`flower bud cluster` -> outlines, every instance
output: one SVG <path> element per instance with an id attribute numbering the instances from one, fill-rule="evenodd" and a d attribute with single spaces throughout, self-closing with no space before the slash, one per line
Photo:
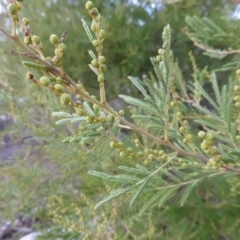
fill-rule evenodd
<path id="1" fill-rule="evenodd" d="M 175 165 L 178 165 L 182 167 L 183 168 L 187 168 L 191 166 L 192 167 L 201 168 L 201 166 L 197 161 L 193 162 L 185 159 L 183 158 L 178 158 L 176 162 L 175 161 Z"/>
<path id="2" fill-rule="evenodd" d="M 16 3 L 9 3 L 7 7 L 7 9 L 9 16 L 11 19 L 16 20 L 18 15 L 19 9 L 20 11 L 19 3 L 15 2 Z"/>
<path id="3" fill-rule="evenodd" d="M 25 17 L 22 18 L 22 23 L 24 26 L 28 26 L 29 24 L 29 19 Z"/>
<path id="4" fill-rule="evenodd" d="M 206 169 L 218 169 L 224 165 L 224 163 L 222 157 L 219 152 L 218 148 L 215 146 L 213 146 L 214 137 L 213 136 L 211 133 L 207 133 L 203 131 L 199 131 L 201 132 L 198 132 L 198 137 L 203 140 L 200 146 L 203 151 L 211 157 L 208 162 L 207 165 Z"/>
<path id="5" fill-rule="evenodd" d="M 174 100 L 170 102 L 170 107 L 175 109 L 178 110 L 181 104 L 181 101 L 180 101 L 176 99 L 174 99 Z"/>
<path id="6" fill-rule="evenodd" d="M 60 101 L 62 105 L 69 105 L 70 101 L 71 103 L 71 98 L 70 94 L 66 93 L 63 93 L 60 97 Z"/>
<path id="7" fill-rule="evenodd" d="M 91 29 L 94 33 L 96 38 L 93 40 L 92 41 L 93 46 L 95 47 L 98 53 L 98 59 L 95 59 L 91 61 L 91 66 L 97 69 L 98 75 L 97 79 L 99 83 L 103 83 L 105 80 L 104 73 L 106 72 L 107 68 L 105 64 L 105 58 L 102 53 L 103 47 L 103 42 L 105 38 L 105 32 L 104 30 L 100 28 L 100 19 L 98 11 L 95 7 L 94 9 L 93 3 L 90 1 L 89 0 L 86 4 L 86 9 L 88 10 L 89 14 L 92 18 Z"/>
<path id="8" fill-rule="evenodd" d="M 65 105 L 69 105 L 70 101 L 71 103 L 71 98 L 70 94 L 66 93 L 65 90 L 63 83 L 64 85 L 64 81 L 61 77 L 51 78 L 47 77 L 49 76 L 42 76 L 39 80 L 39 81 L 34 82 L 42 86 L 47 87 L 54 92 L 56 96 L 60 96 L 60 100 L 61 104 Z M 25 76 L 29 79 L 33 79 L 33 75 L 30 72 Z"/>
<path id="9" fill-rule="evenodd" d="M 134 139 L 135 146 L 138 148 L 141 148 L 142 150 L 137 152 L 137 155 L 138 159 L 142 160 L 145 164 L 148 164 L 153 161 L 166 161 L 168 157 L 168 155 L 163 151 L 165 150 L 160 150 L 148 148 L 145 148 L 141 143 L 139 139 Z"/>
<path id="10" fill-rule="evenodd" d="M 6 1 L 8 2 L 7 9 L 9 16 L 13 24 L 12 27 L 13 36 L 16 37 L 17 35 L 17 29 L 16 27 L 19 23 L 23 30 L 24 28 L 24 23 L 21 22 L 23 21 L 19 21 L 19 13 L 21 9 L 23 0 L 18 0 L 20 1 Z M 26 24 L 27 22 L 25 18 L 25 22 Z"/>
<path id="11" fill-rule="evenodd" d="M 181 126 L 179 128 L 179 132 L 183 137 L 183 141 L 185 144 L 189 144 L 192 143 L 192 135 L 188 133 L 188 128 L 189 124 L 187 120 L 183 120 L 183 116 L 181 112 L 179 111 L 176 113 L 177 119 L 180 123 Z"/>
<path id="12" fill-rule="evenodd" d="M 39 83 L 40 82 L 42 86 L 49 86 L 50 82 L 50 79 L 48 77 L 44 76 L 43 76 L 39 79 Z"/>
<path id="13" fill-rule="evenodd" d="M 66 52 L 67 48 L 65 44 L 61 42 L 59 42 L 58 36 L 54 34 L 50 35 L 49 39 L 51 43 L 55 46 L 55 50 L 54 52 L 55 56 L 51 59 L 53 63 L 57 64 L 58 66 L 62 67 L 62 59 L 64 55 Z"/>
<path id="14" fill-rule="evenodd" d="M 158 55 L 156 56 L 156 60 L 159 62 L 161 62 L 163 57 L 164 50 L 163 49 L 159 49 L 158 51 Z"/>
<path id="15" fill-rule="evenodd" d="M 126 147 L 122 141 L 115 141 L 115 140 L 110 142 L 110 147 L 115 149 L 119 151 L 119 156 L 122 158 L 127 157 L 125 158 L 136 159 L 142 159 L 143 157 L 143 153 L 139 151 L 140 152 L 136 152 L 133 148 L 129 147 Z"/>
<path id="16" fill-rule="evenodd" d="M 119 110 L 119 114 L 122 118 L 125 114 L 124 110 L 120 109 L 122 110 Z"/>
<path id="17" fill-rule="evenodd" d="M 167 161 L 168 159 L 168 155 L 163 151 L 165 150 L 157 150 L 149 149 L 145 148 L 144 151 L 144 156 L 145 158 L 144 163 L 147 164 L 153 161 L 153 160 L 158 161 Z"/>

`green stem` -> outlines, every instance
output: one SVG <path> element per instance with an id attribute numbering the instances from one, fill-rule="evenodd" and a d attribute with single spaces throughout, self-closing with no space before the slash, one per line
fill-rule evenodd
<path id="1" fill-rule="evenodd" d="M 170 188 L 178 186 L 182 186 L 190 184 L 196 181 L 197 180 L 199 179 L 195 179 L 193 180 L 192 180 L 184 182 L 178 184 L 174 184 L 161 187 L 158 187 L 154 189 L 156 190 L 160 190 L 168 188 Z M 224 174 L 225 171 L 221 171 L 214 173 L 207 176 L 205 177 L 208 178 L 214 177 L 221 174 Z"/>
<path id="2" fill-rule="evenodd" d="M 172 161 L 176 156 L 175 154 L 174 156 L 173 156 L 165 163 L 158 168 L 148 176 L 146 177 L 149 178 L 150 178 L 156 174 L 160 171 Z M 135 184 L 137 185 L 135 186 L 138 186 L 143 183 L 146 179 L 145 177 L 144 179 L 143 179 Z"/>

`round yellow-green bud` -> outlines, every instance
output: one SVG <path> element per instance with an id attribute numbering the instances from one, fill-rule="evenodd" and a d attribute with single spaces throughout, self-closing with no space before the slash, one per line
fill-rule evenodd
<path id="1" fill-rule="evenodd" d="M 56 84 L 55 83 L 54 88 L 56 91 L 56 92 L 60 93 L 64 93 L 64 87 L 60 84 Z"/>
<path id="2" fill-rule="evenodd" d="M 213 158 L 210 158 L 207 164 L 210 166 L 211 166 L 215 165 L 215 162 Z"/>
<path id="3" fill-rule="evenodd" d="M 17 13 L 18 13 L 18 9 L 16 5 L 17 4 L 10 3 L 9 5 L 8 3 L 7 10 L 8 12 L 10 17 L 13 18 L 11 17 L 16 17 Z"/>
<path id="4" fill-rule="evenodd" d="M 185 138 L 183 138 L 183 143 L 187 143 L 189 141 Z"/>
<path id="5" fill-rule="evenodd" d="M 187 163 L 183 163 L 180 165 L 184 168 L 187 168 L 188 166 L 188 164 Z"/>
<path id="6" fill-rule="evenodd" d="M 163 156 L 162 154 L 160 158 L 163 160 L 167 158 L 167 156 L 164 152 Z"/>
<path id="7" fill-rule="evenodd" d="M 103 123 L 107 122 L 106 121 L 106 118 L 104 116 L 100 116 L 97 118 L 98 122 Z"/>
<path id="8" fill-rule="evenodd" d="M 24 37 L 24 40 L 23 40 L 26 45 L 30 45 L 32 42 L 32 40 L 30 36 L 28 36 Z"/>
<path id="9" fill-rule="evenodd" d="M 56 48 L 54 51 L 55 56 L 58 57 L 53 61 L 56 62 L 59 60 L 58 56 L 59 58 L 59 54 L 60 54 L 58 49 Z"/>
<path id="10" fill-rule="evenodd" d="M 198 137 L 201 139 L 203 139 L 205 137 L 206 133 L 203 131 L 199 131 L 198 133 Z"/>
<path id="11" fill-rule="evenodd" d="M 215 160 L 218 162 L 222 161 L 223 159 L 224 158 L 220 155 L 216 155 L 218 156 L 215 156 Z"/>
<path id="12" fill-rule="evenodd" d="M 99 38 L 102 39 L 105 37 L 105 31 L 102 29 L 100 29 L 99 34 Z"/>
<path id="13" fill-rule="evenodd" d="M 93 3 L 90 1 L 88 1 L 85 6 L 87 10 L 91 10 L 93 7 Z"/>
<path id="14" fill-rule="evenodd" d="M 218 154 L 218 150 L 216 146 L 212 146 L 210 149 L 210 155 L 214 155 Z"/>
<path id="15" fill-rule="evenodd" d="M 99 63 L 104 64 L 105 62 L 105 57 L 103 56 L 99 56 L 98 59 Z"/>
<path id="16" fill-rule="evenodd" d="M 20 11 L 22 7 L 20 1 L 18 1 L 15 3 L 18 11 Z"/>
<path id="17" fill-rule="evenodd" d="M 37 35 L 33 35 L 31 39 L 34 44 L 38 45 L 40 43 L 40 39 Z"/>
<path id="18" fill-rule="evenodd" d="M 159 49 L 158 52 L 159 55 L 162 55 L 163 53 L 163 49 Z"/>
<path id="19" fill-rule="evenodd" d="M 77 83 L 76 85 L 79 89 L 83 89 L 83 84 L 81 83 Z"/>
<path id="20" fill-rule="evenodd" d="M 139 143 L 139 139 L 134 139 L 134 141 L 137 145 Z"/>
<path id="21" fill-rule="evenodd" d="M 51 43 L 55 45 L 56 43 L 57 45 L 59 40 L 57 35 L 53 34 L 49 36 L 51 37 L 49 38 Z"/>
<path id="22" fill-rule="evenodd" d="M 185 127 L 189 125 L 188 121 L 186 120 L 183 121 L 183 126 L 185 126 Z"/>
<path id="23" fill-rule="evenodd" d="M 200 146 L 203 151 L 204 149 L 204 151 L 208 149 L 210 147 L 208 143 L 205 141 L 203 141 Z"/>
<path id="24" fill-rule="evenodd" d="M 235 96 L 234 99 L 234 101 L 238 102 L 239 100 L 240 102 L 240 96 Z"/>
<path id="25" fill-rule="evenodd" d="M 161 55 L 157 55 L 156 58 L 157 61 L 160 62 L 162 61 L 162 56 Z"/>
<path id="26" fill-rule="evenodd" d="M 171 100 L 170 105 L 173 109 L 176 105 L 176 102 L 172 101 Z"/>
<path id="27" fill-rule="evenodd" d="M 125 157 L 126 155 L 126 153 L 122 151 L 119 153 L 120 158 L 121 157 Z"/>
<path id="28" fill-rule="evenodd" d="M 105 78 L 104 80 L 104 75 L 103 74 L 99 74 L 98 77 L 98 81 L 99 83 L 104 82 Z"/>
<path id="29" fill-rule="evenodd" d="M 96 39 L 92 41 L 92 43 L 94 47 L 98 47 L 100 44 L 100 42 Z"/>
<path id="30" fill-rule="evenodd" d="M 234 85 L 234 90 L 235 92 L 239 92 L 240 90 L 240 86 L 236 85 L 235 87 Z"/>
<path id="31" fill-rule="evenodd" d="M 94 117 L 92 116 L 87 116 L 85 119 L 86 122 L 90 124 L 91 123 L 93 123 L 94 119 Z"/>
<path id="32" fill-rule="evenodd" d="M 213 141 L 214 138 L 212 134 L 211 133 L 207 133 L 206 136 L 206 140 L 209 141 Z"/>
<path id="33" fill-rule="evenodd" d="M 44 86 L 48 86 L 50 83 L 50 79 L 48 77 L 44 76 L 42 76 L 39 80 L 40 83 Z"/>
<path id="34" fill-rule="evenodd" d="M 134 153 L 129 153 L 128 156 L 128 158 L 132 159 L 133 157 L 134 159 L 135 155 Z"/>
<path id="35" fill-rule="evenodd" d="M 237 102 L 233 105 L 237 108 L 240 108 L 240 102 Z"/>
<path id="36" fill-rule="evenodd" d="M 116 146 L 116 143 L 113 141 L 110 142 L 110 147 L 113 148 Z"/>
<path id="37" fill-rule="evenodd" d="M 29 19 L 25 17 L 23 19 L 22 17 L 22 22 L 24 26 L 30 25 L 29 24 Z"/>
<path id="38" fill-rule="evenodd" d="M 60 43 L 58 46 L 58 48 L 57 48 L 60 53 L 62 53 L 62 54 L 66 52 L 66 45 L 64 43 Z"/>
<path id="39" fill-rule="evenodd" d="M 239 68 L 236 72 L 237 75 L 240 76 L 240 70 Z"/>
<path id="40" fill-rule="evenodd" d="M 33 79 L 34 76 L 32 72 L 27 72 L 26 74 L 26 78 L 29 79 Z"/>
<path id="41" fill-rule="evenodd" d="M 145 165 L 149 164 L 149 160 L 147 159 L 145 159 L 144 162 Z"/>
<path id="42" fill-rule="evenodd" d="M 176 106 L 180 106 L 182 102 L 179 100 L 177 100 L 176 105 Z"/>
<path id="43" fill-rule="evenodd" d="M 102 67 L 101 68 L 102 72 L 106 72 L 107 68 L 108 67 L 104 64 L 100 66 Z"/>
<path id="44" fill-rule="evenodd" d="M 119 110 L 119 114 L 122 118 L 123 117 L 125 113 L 124 110 Z"/>
<path id="45" fill-rule="evenodd" d="M 96 111 L 100 110 L 99 109 L 99 105 L 95 104 L 93 104 L 93 109 Z"/>
<path id="46" fill-rule="evenodd" d="M 156 156 L 158 154 L 158 150 L 154 150 L 153 152 Z"/>
<path id="47" fill-rule="evenodd" d="M 80 108 L 77 108 L 76 110 L 76 114 L 80 116 L 83 116 L 85 112 L 84 113 L 84 109 Z"/>
<path id="48" fill-rule="evenodd" d="M 133 148 L 129 147 L 128 149 L 127 147 L 127 152 L 129 153 L 133 153 L 133 151 L 134 153 Z"/>
<path id="49" fill-rule="evenodd" d="M 239 142 L 240 138 L 240 135 L 237 135 L 236 137 L 236 141 L 237 139 Z"/>
<path id="50" fill-rule="evenodd" d="M 199 163 L 195 161 L 194 164 L 195 167 L 200 167 L 200 164 Z"/>
<path id="51" fill-rule="evenodd" d="M 62 94 L 60 98 L 61 104 L 66 105 L 68 105 L 70 103 L 71 99 L 70 95 L 66 93 Z"/>
<path id="52" fill-rule="evenodd" d="M 49 55 L 47 58 L 46 56 L 46 61 L 50 62 L 48 63 L 53 63 L 52 59 Z"/>
<path id="53" fill-rule="evenodd" d="M 107 121 L 111 124 L 113 124 L 115 119 L 113 115 L 109 114 L 107 117 Z"/>
<path id="54" fill-rule="evenodd" d="M 186 128 L 184 127 L 180 127 L 179 130 L 180 133 L 183 134 L 186 132 Z"/>
<path id="55" fill-rule="evenodd" d="M 164 154 L 164 151 L 163 150 L 159 150 L 158 155 L 160 155 L 160 156 Z"/>
<path id="56" fill-rule="evenodd" d="M 97 68 L 98 66 L 99 65 L 97 60 L 95 59 L 91 61 L 91 64 L 92 66 Z"/>
<path id="57" fill-rule="evenodd" d="M 182 118 L 182 113 L 181 112 L 177 112 L 177 118 L 180 119 Z"/>
<path id="58" fill-rule="evenodd" d="M 117 142 L 117 147 L 119 148 L 123 148 L 124 147 L 124 143 L 122 141 L 118 141 L 120 142 Z"/>
<path id="59" fill-rule="evenodd" d="M 93 21 L 91 25 L 91 29 L 94 33 L 97 29 L 97 27 L 94 21 Z"/>
<path id="60" fill-rule="evenodd" d="M 192 139 L 192 135 L 191 134 L 187 134 L 186 139 L 189 141 L 193 140 Z"/>
<path id="61" fill-rule="evenodd" d="M 137 154 L 138 157 L 142 157 L 144 155 L 143 152 L 139 151 Z"/>
<path id="62" fill-rule="evenodd" d="M 149 160 L 153 160 L 154 159 L 154 155 L 153 154 L 149 154 L 147 158 Z"/>
<path id="63" fill-rule="evenodd" d="M 56 79 L 56 83 L 61 84 L 65 83 L 64 82 L 64 81 L 61 77 L 57 77 Z"/>
<path id="64" fill-rule="evenodd" d="M 180 163 L 183 163 L 185 161 L 181 158 L 180 157 L 177 161 Z"/>
<path id="65" fill-rule="evenodd" d="M 96 17 L 98 14 L 98 12 L 97 8 L 92 8 L 89 12 L 89 13 L 92 17 Z"/>

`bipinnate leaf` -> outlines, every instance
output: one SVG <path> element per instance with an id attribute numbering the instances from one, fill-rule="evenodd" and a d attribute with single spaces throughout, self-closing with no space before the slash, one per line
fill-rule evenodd
<path id="1" fill-rule="evenodd" d="M 108 202 L 114 199 L 115 198 L 120 196 L 124 194 L 132 189 L 132 187 L 130 187 L 126 188 L 118 189 L 114 191 L 108 196 L 95 205 L 95 209 L 99 208 L 99 207 Z"/>

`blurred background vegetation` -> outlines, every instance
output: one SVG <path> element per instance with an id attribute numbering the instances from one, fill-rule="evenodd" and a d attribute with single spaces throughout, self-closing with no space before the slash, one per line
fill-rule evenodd
<path id="1" fill-rule="evenodd" d="M 1 51 L 0 66 L 0 115 L 4 118 L 0 134 L 2 142 L 0 150 L 0 201 L 1 221 L 8 220 L 13 221 L 19 213 L 31 218 L 34 222 L 32 229 L 51 229 L 46 239 L 56 239 L 60 237 L 67 239 L 88 239 L 240 239 L 240 219 L 239 221 L 240 194 L 225 195 L 231 184 L 239 188 L 239 179 L 231 179 L 231 183 L 219 180 L 197 190 L 184 207 L 179 207 L 176 201 L 169 202 L 163 209 L 151 209 L 143 216 L 138 216 L 138 206 L 127 207 L 127 199 L 118 200 L 97 211 L 93 210 L 93 206 L 105 193 L 110 191 L 112 187 L 88 175 L 87 170 L 92 169 L 116 173 L 118 165 L 135 165 L 134 161 L 126 163 L 115 156 L 105 140 L 89 151 L 74 143 L 65 146 L 60 142 L 65 136 L 78 130 L 76 126 L 55 126 L 51 112 L 65 110 L 51 93 L 28 82 L 25 78 L 26 69 L 21 65 L 21 59 L 10 54 L 9 49 L 16 49 L 12 42 L 0 34 L 0 47 Z M 169 23 L 173 29 L 172 40 L 172 49 L 180 67 L 185 84 L 193 79 L 193 66 L 188 54 L 191 51 L 199 69 L 218 70 L 218 78 L 221 83 L 231 79 L 239 65 L 239 54 L 228 54 L 223 57 L 204 54 L 204 49 L 197 48 L 186 34 L 186 16 L 195 16 L 201 19 L 208 18 L 220 26 L 223 32 L 222 37 L 215 36 L 209 32 L 189 26 L 189 32 L 203 33 L 202 40 L 196 33 L 196 38 L 215 49 L 240 49 L 239 28 L 237 1 L 222 0 L 136 1 L 115 1 L 95 0 L 95 4 L 102 16 L 106 35 L 104 54 L 107 60 L 106 89 L 108 100 L 115 100 L 120 93 L 134 95 L 138 94 L 128 81 L 126 76 L 141 76 L 153 71 L 150 61 L 150 56 L 155 56 L 162 43 L 161 34 L 165 25 Z M 34 33 L 40 36 L 46 55 L 52 55 L 54 50 L 48 38 L 52 34 L 61 35 L 66 29 L 68 33 L 65 42 L 67 46 L 67 53 L 64 61 L 65 69 L 73 79 L 82 81 L 90 92 L 98 95 L 98 84 L 95 76 L 88 67 L 90 60 L 88 53 L 92 46 L 87 37 L 81 23 L 82 18 L 91 23 L 84 6 L 86 1 L 76 0 L 50 0 L 46 1 L 24 1 L 23 16 L 29 18 Z M 10 22 L 6 13 L 6 6 L 3 2 L 0 17 L 0 24 L 10 31 Z M 131 144 L 131 136 L 119 133 L 119 137 L 123 138 Z M 63 232 L 64 228 L 73 230 Z"/>

